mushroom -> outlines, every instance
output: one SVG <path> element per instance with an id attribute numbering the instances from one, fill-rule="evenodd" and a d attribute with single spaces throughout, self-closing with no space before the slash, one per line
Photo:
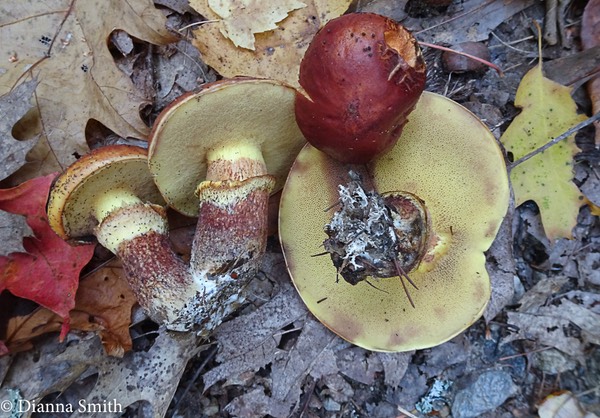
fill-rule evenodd
<path id="1" fill-rule="evenodd" d="M 266 247 L 268 202 L 270 194 L 282 187 L 290 166 L 305 141 L 295 121 L 294 112 L 295 89 L 276 81 L 248 78 L 235 78 L 221 81 L 207 85 L 199 92 L 184 95 L 163 111 L 155 123 L 150 137 L 149 154 L 149 166 L 155 182 L 170 206 L 185 215 L 199 217 L 192 248 L 191 269 L 194 274 L 217 274 L 229 271 L 233 267 L 241 265 L 263 253 Z"/>
<path id="2" fill-rule="evenodd" d="M 391 19 L 372 13 L 351 13 L 332 20 L 319 30 L 309 46 L 301 63 L 299 81 L 304 90 L 298 93 L 295 110 L 298 124 L 306 138 L 311 144 L 339 161 L 350 163 L 363 164 L 390 149 L 398 139 L 409 114 L 413 109 L 425 86 L 426 68 L 418 43 L 409 31 Z"/>
<path id="3" fill-rule="evenodd" d="M 340 269 L 333 264 L 333 257 L 318 256 L 328 236 L 325 229 L 332 226 L 332 216 L 344 198 L 338 194 L 348 183 L 348 165 L 337 161 L 310 145 L 303 148 L 293 165 L 282 193 L 279 220 L 279 234 L 286 262 L 295 287 L 311 312 L 330 329 L 345 339 L 364 348 L 380 351 L 405 351 L 430 347 L 445 342 L 464 330 L 480 317 L 490 297 L 490 282 L 485 266 L 485 252 L 490 246 L 507 211 L 509 194 L 507 174 L 503 156 L 493 136 L 484 124 L 465 108 L 442 96 L 424 92 L 403 131 L 402 137 L 389 152 L 378 157 L 366 165 L 364 174 L 373 180 L 364 190 L 378 190 L 391 208 L 401 208 L 407 200 L 414 208 L 422 204 L 423 209 L 411 210 L 419 228 L 413 229 L 419 235 L 408 248 L 416 253 L 404 270 L 419 289 L 413 295 L 414 309 L 404 295 L 403 282 L 396 277 L 384 278 L 369 277 L 352 285 L 335 279 Z"/>
<path id="4" fill-rule="evenodd" d="M 168 236 L 168 228 L 163 198 L 155 186 L 147 167 L 147 152 L 143 148 L 124 145 L 116 145 L 99 148 L 80 158 L 56 179 L 49 196 L 47 211 L 50 226 L 62 239 L 76 241 L 96 237 L 98 242 L 122 259 L 126 277 L 140 304 L 153 320 L 175 330 L 182 330 L 190 327 L 191 306 L 199 288 L 189 272 L 188 267 L 173 251 Z"/>

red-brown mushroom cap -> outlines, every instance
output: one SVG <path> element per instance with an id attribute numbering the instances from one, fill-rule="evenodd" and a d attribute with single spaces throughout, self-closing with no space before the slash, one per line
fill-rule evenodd
<path id="1" fill-rule="evenodd" d="M 184 95 L 161 113 L 155 123 L 150 137 L 149 154 L 149 166 L 156 183 L 170 206 L 188 216 L 198 216 L 198 200 L 195 196 L 196 187 L 206 179 L 209 153 L 235 153 L 242 159 L 246 153 L 262 154 L 268 174 L 276 178 L 275 192 L 282 188 L 290 166 L 305 141 L 296 123 L 294 115 L 294 89 L 278 81 L 247 78 L 221 80 L 206 86 L 199 92 Z"/>
<path id="2" fill-rule="evenodd" d="M 349 168 L 308 145 L 301 151 L 292 168 L 281 197 L 279 233 L 287 265 L 294 284 L 310 311 L 324 324 L 346 340 L 365 348 L 382 351 L 405 351 L 429 347 L 445 342 L 468 327 L 482 314 L 490 295 L 490 282 L 486 271 L 484 253 L 492 243 L 507 209 L 509 193 L 507 174 L 503 156 L 492 134 L 479 119 L 461 106 L 439 95 L 424 93 L 394 148 L 368 166 L 378 192 L 407 191 L 423 200 L 429 214 L 431 225 L 429 249 L 419 267 L 407 273 L 420 289 L 410 292 L 416 308 L 411 307 L 398 277 L 370 281 L 376 288 L 363 281 L 354 286 L 340 280 L 336 284 L 336 270 L 329 256 L 313 256 L 323 251 L 322 244 L 327 237 L 323 229 L 330 220 L 339 199 L 338 185 L 347 182 Z"/>

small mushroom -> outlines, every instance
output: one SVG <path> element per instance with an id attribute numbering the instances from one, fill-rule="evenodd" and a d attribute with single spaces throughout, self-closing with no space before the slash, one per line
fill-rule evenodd
<path id="1" fill-rule="evenodd" d="M 331 227 L 333 214 L 340 205 L 340 185 L 348 184 L 348 166 L 337 161 L 308 144 L 300 153 L 292 168 L 282 193 L 279 220 L 279 232 L 286 262 L 294 284 L 308 308 L 326 326 L 345 339 L 364 348 L 380 351 L 405 351 L 430 347 L 445 342 L 464 330 L 481 316 L 490 297 L 490 282 L 486 270 L 484 252 L 491 246 L 508 206 L 509 188 L 504 158 L 492 134 L 480 120 L 460 105 L 439 95 L 424 92 L 404 129 L 401 138 L 390 151 L 367 164 L 366 169 L 372 180 L 372 187 L 388 200 L 388 205 L 399 208 L 407 201 L 415 202 L 414 206 L 423 205 L 424 209 L 415 211 L 418 228 L 414 229 L 422 239 L 408 240 L 410 250 L 418 253 L 407 262 L 405 272 L 420 290 L 412 294 L 413 309 L 399 277 L 383 278 L 368 277 L 353 285 L 336 279 L 340 269 L 332 262 L 333 256 L 319 256 L 327 239 L 326 227 Z M 401 196 L 412 196 L 408 201 Z"/>
<path id="2" fill-rule="evenodd" d="M 155 181 L 169 205 L 181 213 L 199 218 L 192 249 L 191 268 L 196 275 L 205 272 L 212 274 L 225 272 L 233 267 L 241 265 L 263 253 L 266 248 L 268 200 L 271 193 L 281 189 L 290 166 L 305 141 L 296 123 L 294 115 L 294 89 L 276 81 L 247 78 L 236 78 L 213 83 L 204 87 L 200 92 L 184 95 L 161 113 L 155 123 L 150 137 L 149 154 L 149 167 Z"/>
<path id="3" fill-rule="evenodd" d="M 351 13 L 332 20 L 319 30 L 309 46 L 301 63 L 299 82 L 304 91 L 297 94 L 295 111 L 299 126 L 308 141 L 317 148 L 338 160 L 349 163 L 363 164 L 390 149 L 398 139 L 409 114 L 413 109 L 425 87 L 426 67 L 417 41 L 407 29 L 389 18 L 371 13 Z"/>
<path id="4" fill-rule="evenodd" d="M 156 187 L 148 169 L 147 152 L 144 148 L 122 145 L 116 145 L 97 149 L 79 159 L 58 177 L 50 192 L 47 210 L 50 227 L 65 240 L 78 241 L 88 241 L 93 238 L 121 258 L 126 277 L 140 304 L 153 320 L 171 330 L 180 331 L 192 330 L 205 337 L 244 301 L 241 291 L 245 282 L 238 277 L 252 277 L 253 266 L 245 266 L 217 275 L 195 272 L 174 252 L 169 239 L 164 199 Z"/>
<path id="5" fill-rule="evenodd" d="M 190 326 L 186 311 L 199 290 L 186 265 L 173 251 L 168 236 L 168 228 L 164 206 L 165 202 L 155 186 L 147 167 L 147 154 L 145 149 L 133 146 L 115 145 L 97 149 L 79 159 L 57 178 L 51 190 L 47 207 L 49 225 L 64 240 L 88 240 L 96 236 L 99 243 L 121 258 L 127 279 L 139 302 L 152 319 L 175 330 L 185 329 Z"/>

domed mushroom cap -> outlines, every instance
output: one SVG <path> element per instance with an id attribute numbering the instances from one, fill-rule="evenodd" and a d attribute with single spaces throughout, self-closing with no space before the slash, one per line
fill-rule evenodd
<path id="1" fill-rule="evenodd" d="M 188 216 L 198 216 L 198 200 L 194 194 L 197 186 L 206 179 L 209 154 L 236 150 L 240 158 L 244 158 L 247 151 L 254 150 L 262 154 L 268 173 L 276 177 L 275 192 L 282 188 L 290 166 L 305 141 L 295 121 L 294 110 L 295 90 L 281 82 L 260 79 L 240 78 L 212 83 L 199 92 L 182 96 L 160 114 L 150 135 L 149 156 L 149 166 L 157 184 L 170 206 Z"/>
<path id="2" fill-rule="evenodd" d="M 139 147 L 123 145 L 115 145 L 96 149 L 80 158 L 56 179 L 50 194 L 47 209 L 49 223 L 52 229 L 63 239 L 79 239 L 94 236 L 94 229 L 98 224 L 96 217 L 96 205 L 100 197 L 116 190 L 120 190 L 137 197 L 140 201 L 165 205 L 164 200 L 156 187 L 148 170 L 147 163 L 147 151 Z"/>
<path id="3" fill-rule="evenodd" d="M 439 95 L 424 92 L 399 141 L 390 152 L 375 160 L 368 168 L 379 192 L 406 191 L 414 194 L 424 201 L 430 216 L 432 237 L 428 252 L 417 269 L 407 273 L 420 289 L 410 292 L 416 308 L 411 308 L 399 278 L 368 279 L 376 288 L 363 281 L 354 286 L 340 280 L 336 284 L 336 271 L 329 256 L 313 256 L 323 251 L 322 244 L 327 237 L 322 229 L 330 220 L 339 199 L 337 185 L 346 183 L 348 178 L 347 168 L 309 145 L 302 150 L 292 168 L 281 197 L 279 233 L 287 265 L 293 281 L 303 300 L 314 315 L 330 329 L 345 339 L 364 348 L 381 351 L 405 351 L 430 347 L 447 341 L 465 329 L 480 317 L 490 297 L 490 281 L 486 271 L 484 254 L 494 239 L 508 206 L 509 192 L 507 174 L 503 156 L 492 134 L 475 116 L 461 106 Z"/>

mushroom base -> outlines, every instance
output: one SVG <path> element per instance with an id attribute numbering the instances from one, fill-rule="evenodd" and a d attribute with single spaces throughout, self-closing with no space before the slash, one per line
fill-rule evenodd
<path id="1" fill-rule="evenodd" d="M 195 321 L 194 316 L 189 309 L 196 305 L 197 286 L 186 265 L 172 249 L 170 241 L 166 234 L 151 231 L 145 234 L 124 242 L 118 247 L 117 255 L 123 260 L 123 266 L 128 282 L 140 304 L 154 321 L 176 331 L 185 331 L 191 329 Z"/>
<path id="2" fill-rule="evenodd" d="M 264 175 L 240 181 L 205 181 L 199 185 L 196 193 L 200 201 L 199 206 L 199 219 L 192 247 L 191 266 L 193 272 L 205 272 L 211 274 L 223 274 L 265 252 L 268 227 L 268 202 L 270 194 L 275 184 L 275 179 L 269 175 Z"/>
<path id="3" fill-rule="evenodd" d="M 330 255 L 333 263 L 344 280 L 353 285 L 370 278 L 406 277 L 406 273 L 416 268 L 423 257 L 428 243 L 429 229 L 428 216 L 423 202 L 414 195 L 404 192 L 393 192 L 382 195 L 373 190 L 365 191 L 359 174 L 349 171 L 350 181 L 345 185 L 339 185 L 340 206 L 324 229 L 329 238 L 324 241 L 324 248 Z"/>

